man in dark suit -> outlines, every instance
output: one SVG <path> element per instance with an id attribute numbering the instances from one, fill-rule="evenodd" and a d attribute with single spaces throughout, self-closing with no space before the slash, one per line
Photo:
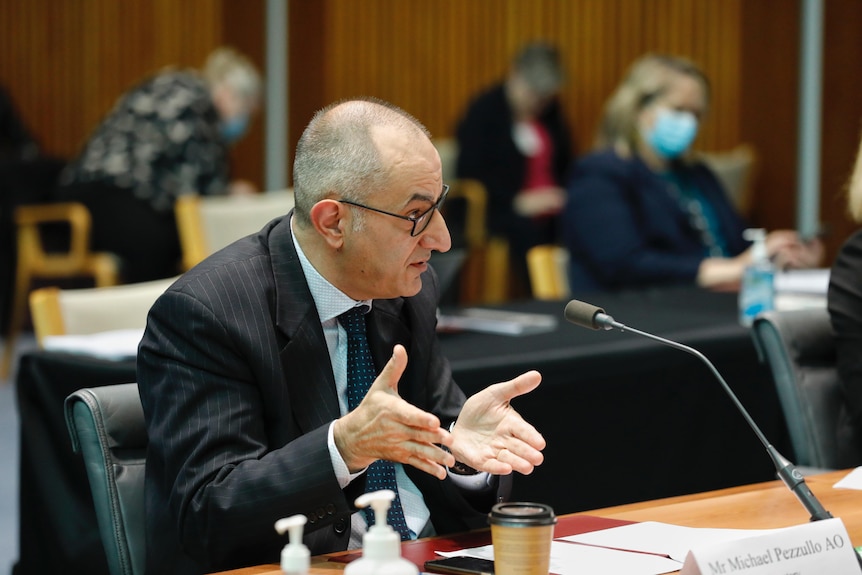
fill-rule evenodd
<path id="1" fill-rule="evenodd" d="M 366 488 L 365 470 L 376 460 L 394 461 L 397 491 L 411 537 L 464 530 L 485 525 L 484 511 L 474 510 L 448 470 L 458 462 L 487 474 L 529 473 L 542 461 L 543 437 L 511 408 L 508 401 L 537 387 L 541 378 L 535 371 L 489 387 L 467 399 L 454 382 L 435 335 L 437 282 L 427 263 L 432 252 L 449 250 L 450 236 L 439 210 L 447 189 L 442 182 L 440 159 L 423 125 L 401 110 L 379 101 L 353 100 L 331 106 L 316 114 L 299 141 L 294 168 L 296 210 L 214 255 L 183 276 L 153 305 L 138 356 L 138 381 L 150 438 L 146 475 L 148 573 L 198 573 L 278 560 L 283 541 L 272 528 L 276 519 L 303 512 L 308 518 L 305 541 L 314 554 L 359 546 L 366 524 L 352 503 Z M 378 376 L 356 409 L 347 409 L 347 338 L 338 316 L 358 306 L 366 307 L 367 338 Z"/>

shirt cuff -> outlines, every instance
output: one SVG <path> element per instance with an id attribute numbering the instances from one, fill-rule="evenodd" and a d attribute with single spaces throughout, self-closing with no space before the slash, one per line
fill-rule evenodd
<path id="1" fill-rule="evenodd" d="M 344 489 L 352 481 L 363 474 L 367 468 L 363 469 L 356 473 L 351 474 L 335 444 L 334 437 L 334 420 L 330 425 L 328 430 L 327 441 L 328 448 L 333 469 L 340 488 Z"/>
<path id="2" fill-rule="evenodd" d="M 485 472 L 479 471 L 463 463 L 456 460 L 456 462 L 454 466 L 447 468 L 447 473 L 449 477 L 464 476 L 471 476 L 483 473 L 490 475 Z M 455 425 L 455 421 L 450 423 L 448 430 L 451 433 Z M 442 449 L 451 453 L 451 452 L 445 445 L 441 445 Z"/>

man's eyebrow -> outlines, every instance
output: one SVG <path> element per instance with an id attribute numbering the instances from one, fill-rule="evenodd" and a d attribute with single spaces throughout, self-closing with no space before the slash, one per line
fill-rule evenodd
<path id="1" fill-rule="evenodd" d="M 407 204 L 413 201 L 419 200 L 421 201 L 425 201 L 429 203 L 435 203 L 437 199 L 429 194 L 425 193 L 415 193 L 408 199 Z"/>

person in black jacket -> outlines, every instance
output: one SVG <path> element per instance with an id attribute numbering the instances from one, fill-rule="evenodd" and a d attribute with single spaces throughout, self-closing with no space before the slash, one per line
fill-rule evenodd
<path id="1" fill-rule="evenodd" d="M 439 284 L 429 261 L 432 251 L 446 252 L 451 244 L 446 222 L 438 212 L 447 195 L 439 157 L 424 126 L 401 109 L 379 100 L 349 100 L 331 105 L 316 114 L 297 144 L 294 167 L 295 210 L 212 255 L 184 275 L 153 304 L 139 349 L 137 378 L 149 439 L 146 470 L 147 573 L 193 575 L 277 560 L 284 541 L 271 526 L 277 519 L 302 512 L 308 517 L 303 540 L 313 554 L 359 548 L 368 520 L 354 508 L 355 497 L 378 487 L 365 470 L 377 459 L 394 463 L 395 487 L 411 539 L 487 526 L 487 514 L 499 491 L 484 490 L 514 471 L 527 474 L 543 461 L 544 438 L 511 407 L 511 399 L 537 388 L 542 377 L 534 370 L 465 398 L 440 350 L 435 330 Z M 368 359 L 363 371 L 376 379 L 362 396 L 351 393 L 351 340 L 342 315 L 353 310 L 365 315 Z"/>
<path id="2" fill-rule="evenodd" d="M 558 216 L 565 200 L 563 185 L 572 154 L 570 135 L 558 98 L 563 72 L 558 49 L 546 43 L 536 42 L 524 46 L 513 60 L 506 79 L 481 94 L 471 102 L 457 128 L 459 151 L 456 172 L 458 177 L 479 180 L 486 188 L 488 195 L 487 225 L 490 233 L 508 239 L 516 281 L 528 286 L 525 258 L 526 251 L 534 245 L 557 242 L 558 238 Z"/>
<path id="3" fill-rule="evenodd" d="M 837 364 L 843 394 L 857 439 L 862 440 L 862 352 L 862 279 L 862 230 L 857 230 L 842 246 L 831 269 L 828 296 L 828 308 L 837 346 Z M 848 189 L 848 208 L 853 221 L 862 222 L 862 141 Z"/>
<path id="4" fill-rule="evenodd" d="M 607 103 L 596 143 L 596 151 L 578 160 L 568 184 L 568 197 L 563 219 L 565 243 L 570 253 L 570 286 L 573 292 L 647 287 L 662 284 L 695 284 L 705 287 L 730 287 L 738 283 L 751 259 L 749 243 L 741 237 L 746 224 L 735 210 L 715 175 L 689 152 L 709 103 L 710 87 L 706 75 L 690 61 L 674 56 L 648 54 L 634 63 Z M 816 266 L 823 255 L 820 241 L 802 242 L 794 230 L 777 230 L 767 235 L 767 250 L 778 268 Z"/>

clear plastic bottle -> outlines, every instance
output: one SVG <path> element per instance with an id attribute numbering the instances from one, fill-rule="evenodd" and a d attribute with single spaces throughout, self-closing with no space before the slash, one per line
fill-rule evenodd
<path id="1" fill-rule="evenodd" d="M 764 229 L 746 229 L 744 233 L 744 238 L 753 242 L 752 251 L 752 261 L 744 270 L 739 293 L 739 320 L 741 324 L 747 327 L 751 326 L 756 316 L 762 312 L 774 309 L 774 303 L 775 293 L 774 288 L 775 268 L 768 255 L 766 248 L 766 233 Z"/>
<path id="2" fill-rule="evenodd" d="M 369 528 L 363 538 L 363 548 L 362 557 L 349 563 L 344 570 L 344 575 L 418 575 L 419 571 L 416 565 L 401 557 L 401 540 L 399 534 L 386 523 L 388 509 L 395 496 L 394 492 L 390 490 L 382 490 L 364 494 L 355 500 L 356 505 L 361 508 L 369 505 L 373 508 L 375 517 L 375 524 Z"/>

